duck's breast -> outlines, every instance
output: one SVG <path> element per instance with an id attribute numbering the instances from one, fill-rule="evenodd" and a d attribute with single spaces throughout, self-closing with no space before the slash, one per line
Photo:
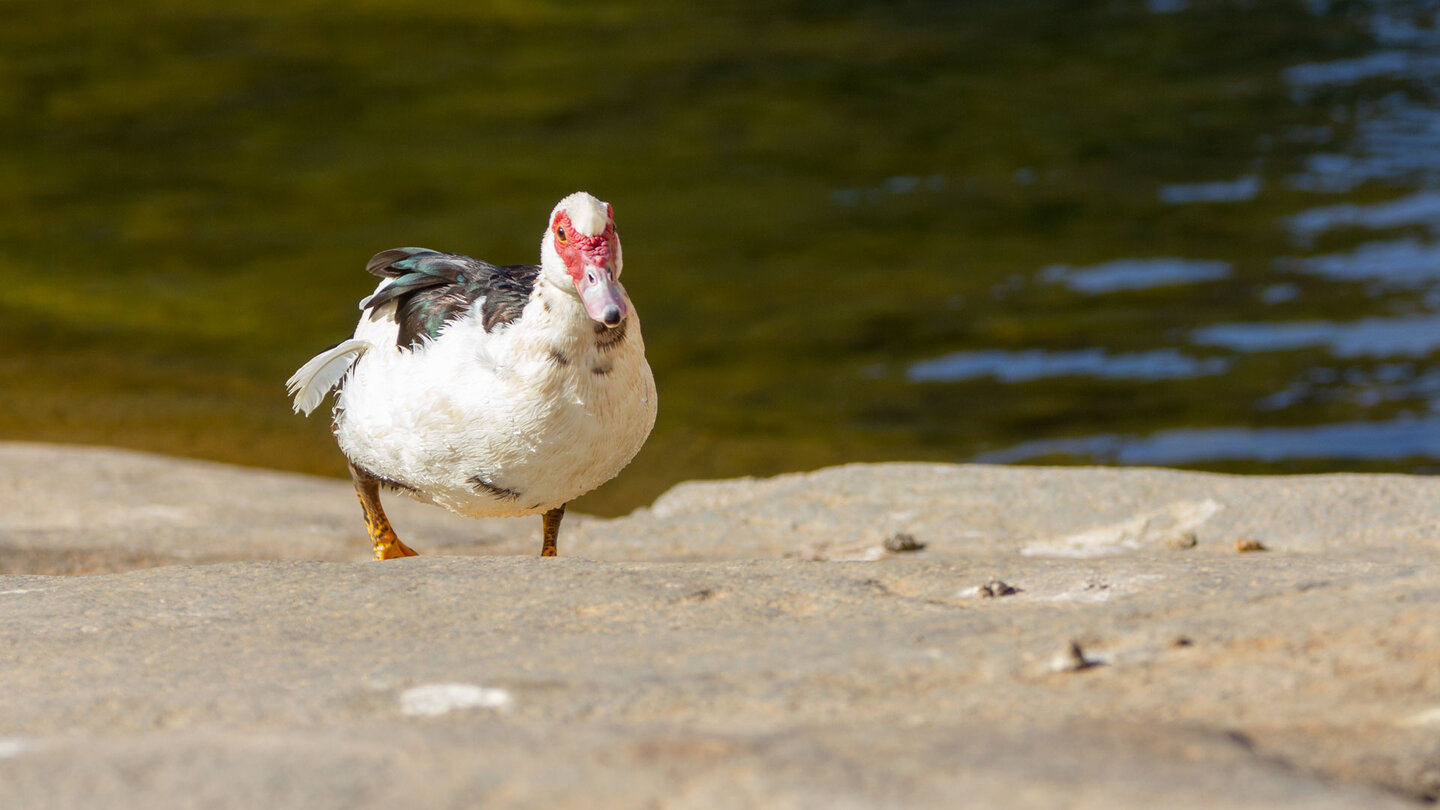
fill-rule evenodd
<path id="1" fill-rule="evenodd" d="M 337 413 L 337 437 L 345 454 L 362 467 L 393 482 L 410 495 L 474 516 L 526 514 L 558 506 L 609 480 L 633 458 L 650 432 L 655 416 L 655 385 L 644 355 L 638 320 L 631 318 L 623 341 L 608 346 L 583 332 L 545 335 L 538 330 L 506 327 L 487 333 L 476 318 L 453 322 L 438 339 L 408 350 L 378 348 L 359 361 L 341 391 Z"/>

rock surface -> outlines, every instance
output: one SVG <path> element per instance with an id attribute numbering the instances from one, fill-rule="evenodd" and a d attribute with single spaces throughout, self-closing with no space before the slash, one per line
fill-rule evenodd
<path id="1" fill-rule="evenodd" d="M 400 536 L 427 556 L 373 564 L 348 483 L 112 450 L 3 443 L 0 461 L 0 790 L 5 808 L 308 807 L 1176 807 L 1409 807 L 1440 790 L 1440 479 L 1402 476 L 1235 477 L 1156 470 L 1060 469 L 902 464 L 851 466 L 770 479 L 682 484 L 639 513 L 613 520 L 567 518 L 558 559 L 538 559 L 539 520 L 467 521 L 387 495 Z M 1237 553 L 1237 540 L 1256 540 L 1266 551 Z"/>

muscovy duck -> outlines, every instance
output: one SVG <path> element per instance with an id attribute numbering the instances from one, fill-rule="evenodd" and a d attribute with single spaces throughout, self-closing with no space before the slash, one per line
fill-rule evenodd
<path id="1" fill-rule="evenodd" d="M 386 249 L 371 259 L 366 271 L 383 279 L 372 294 L 359 303 L 363 314 L 353 336 L 306 362 L 286 383 L 296 411 L 309 415 L 336 386 L 332 428 L 357 490 L 376 560 L 416 554 L 397 538 L 380 504 L 381 486 L 470 517 L 543 515 L 541 556 L 554 556 L 566 503 L 614 477 L 637 453 L 653 428 L 658 394 L 645 355 L 639 320 L 619 279 L 624 264 L 611 206 L 583 191 L 566 196 L 553 210 L 541 242 L 541 265 L 497 266 L 465 256 L 420 248 Z"/>

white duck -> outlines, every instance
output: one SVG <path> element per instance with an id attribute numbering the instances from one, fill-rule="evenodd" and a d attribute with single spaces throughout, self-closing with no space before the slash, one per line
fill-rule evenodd
<path id="1" fill-rule="evenodd" d="M 614 477 L 637 454 L 654 425 L 657 397 L 652 373 L 646 361 L 639 320 L 619 279 L 623 263 L 611 205 L 578 191 L 554 207 L 541 243 L 541 265 L 497 266 L 465 256 L 417 248 L 388 249 L 370 260 L 367 271 L 383 278 L 374 293 L 359 303 L 363 314 L 353 337 L 307 361 L 287 382 L 297 412 L 311 413 L 337 384 L 332 427 L 359 495 L 376 560 L 416 554 L 395 536 L 377 494 L 382 485 L 469 517 L 543 515 L 542 556 L 553 556 L 566 503 Z"/>

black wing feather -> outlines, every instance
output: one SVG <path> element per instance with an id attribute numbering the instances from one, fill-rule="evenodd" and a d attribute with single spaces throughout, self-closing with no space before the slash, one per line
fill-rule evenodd
<path id="1" fill-rule="evenodd" d="M 375 310 L 392 301 L 396 303 L 395 318 L 399 326 L 397 345 L 403 348 L 415 346 L 425 338 L 435 339 L 444 325 L 466 314 L 479 302 L 483 328 L 488 332 L 519 318 L 533 290 L 540 268 L 532 265 L 498 266 L 463 255 L 444 253 L 423 248 L 396 248 L 378 253 L 367 264 L 367 272 L 378 277 L 394 279 L 390 284 L 361 302 L 361 310 Z"/>

